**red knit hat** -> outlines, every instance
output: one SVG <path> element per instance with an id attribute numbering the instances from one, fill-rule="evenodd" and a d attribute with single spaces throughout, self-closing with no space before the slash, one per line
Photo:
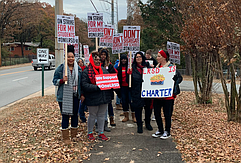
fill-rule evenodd
<path id="1" fill-rule="evenodd" d="M 157 53 L 160 53 L 162 57 L 167 58 L 167 57 L 166 53 L 162 50 L 161 50 Z"/>

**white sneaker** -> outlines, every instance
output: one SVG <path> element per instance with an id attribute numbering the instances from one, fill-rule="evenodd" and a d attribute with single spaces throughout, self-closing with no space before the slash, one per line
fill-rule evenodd
<path id="1" fill-rule="evenodd" d="M 157 130 L 153 135 L 152 133 L 152 137 L 155 138 L 162 136 L 161 132 L 160 132 Z"/>
<path id="2" fill-rule="evenodd" d="M 154 115 L 151 120 L 154 121 L 156 120 Z"/>
<path id="3" fill-rule="evenodd" d="M 169 133 L 166 131 L 164 131 L 164 134 L 159 138 L 162 139 L 166 139 L 170 137 L 171 137 L 170 133 Z"/>

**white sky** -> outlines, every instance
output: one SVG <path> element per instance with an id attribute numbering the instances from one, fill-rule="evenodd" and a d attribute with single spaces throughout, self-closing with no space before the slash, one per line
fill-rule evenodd
<path id="1" fill-rule="evenodd" d="M 63 8 L 65 13 L 69 13 L 74 14 L 81 19 L 87 20 L 87 13 L 94 13 L 96 12 L 90 0 L 63 0 Z M 111 2 L 111 0 L 92 0 L 92 1 L 96 7 L 99 12 L 104 14 L 104 23 L 107 24 L 107 23 L 110 24 L 111 22 L 111 5 L 105 1 Z M 118 0 L 118 18 L 119 20 L 124 19 L 126 19 L 127 11 L 127 5 L 126 0 Z M 55 0 L 40 0 L 40 2 L 46 2 L 52 5 L 53 6 L 55 6 Z M 115 16 L 114 20 L 116 24 L 116 0 L 114 0 L 115 4 L 114 3 L 115 12 Z M 147 0 L 142 0 L 143 3 L 146 3 Z"/>

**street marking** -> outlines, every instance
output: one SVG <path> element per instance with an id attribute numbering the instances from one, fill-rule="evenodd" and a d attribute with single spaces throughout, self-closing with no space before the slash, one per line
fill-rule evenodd
<path id="1" fill-rule="evenodd" d="M 22 80 L 27 78 L 29 77 L 23 77 L 25 78 L 21 78 L 13 80 L 11 81 L 17 81 Z"/>
<path id="2" fill-rule="evenodd" d="M 32 69 L 29 70 L 21 71 L 9 73 L 3 74 L 0 75 L 1 76 L 9 75 L 23 72 L 32 71 Z"/>

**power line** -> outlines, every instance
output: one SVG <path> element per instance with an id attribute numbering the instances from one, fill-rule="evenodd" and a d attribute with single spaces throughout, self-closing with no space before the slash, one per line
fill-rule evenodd
<path id="1" fill-rule="evenodd" d="M 93 2 L 91 1 L 93 0 L 90 0 L 97 13 L 98 13 L 98 11 Z"/>

